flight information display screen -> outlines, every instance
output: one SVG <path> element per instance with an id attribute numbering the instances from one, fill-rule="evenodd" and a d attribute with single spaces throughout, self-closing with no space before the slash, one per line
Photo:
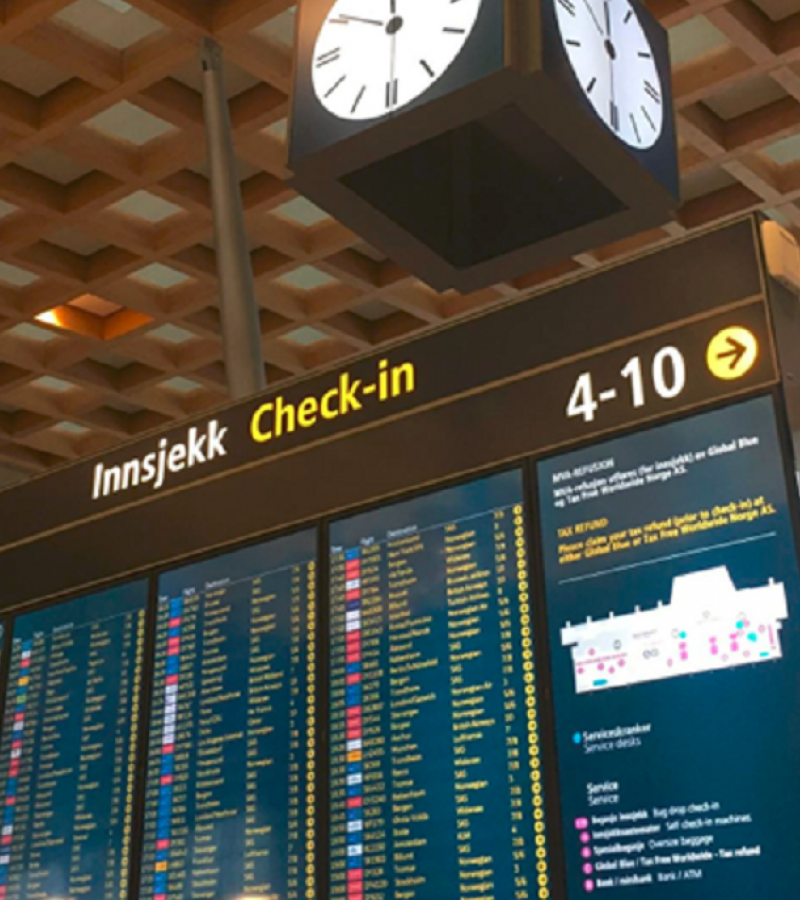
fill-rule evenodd
<path id="1" fill-rule="evenodd" d="M 598 891 L 604 896 L 683 900 L 794 896 L 800 879 L 797 761 L 800 757 L 800 706 L 796 703 L 800 652 L 800 583 L 779 438 L 772 401 L 764 397 L 570 453 L 539 465 L 540 501 L 564 839 L 570 900 Z"/>
<path id="2" fill-rule="evenodd" d="M 330 771 L 331 897 L 336 900 L 456 900 L 463 897 L 520 900 L 550 897 L 539 745 L 533 634 L 521 474 L 509 472 L 339 521 L 331 526 Z"/>
<path id="3" fill-rule="evenodd" d="M 213 558 L 164 574 L 159 581 L 140 897 L 157 900 L 232 900 L 244 897 L 295 900 L 315 898 L 315 737 L 317 550 L 317 531 L 310 530 Z"/>
<path id="4" fill-rule="evenodd" d="M 4 780 L 2 836 L 0 840 L 0 897 L 4 900 L 32 900 L 38 898 L 86 898 L 90 900 L 125 900 L 128 896 L 135 780 L 148 582 L 138 581 L 18 617 L 13 625 L 12 646 L 0 758 Z"/>

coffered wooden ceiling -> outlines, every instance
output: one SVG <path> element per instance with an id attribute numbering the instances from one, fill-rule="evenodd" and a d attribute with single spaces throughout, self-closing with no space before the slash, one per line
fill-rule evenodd
<path id="1" fill-rule="evenodd" d="M 800 233 L 800 0 L 651 0 L 650 7 L 670 31 L 679 119 L 684 204 L 674 224 L 469 296 L 435 293 L 285 186 L 285 143 L 294 12 L 288 0 L 0 0 L 0 482 L 44 470 L 226 401 L 204 136 L 198 44 L 212 34 L 226 49 L 227 76 L 269 380 L 276 383 L 467 312 L 526 293 L 725 218 L 760 209 Z"/>

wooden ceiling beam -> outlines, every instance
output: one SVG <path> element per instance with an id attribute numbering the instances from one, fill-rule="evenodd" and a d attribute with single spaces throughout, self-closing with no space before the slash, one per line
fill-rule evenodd
<path id="1" fill-rule="evenodd" d="M 102 90 L 114 90 L 123 81 L 123 54 L 79 37 L 76 33 L 50 21 L 42 23 L 36 27 L 25 32 L 16 39 L 15 44 L 29 53 L 47 62 L 57 61 L 59 68 Z"/>
<path id="2" fill-rule="evenodd" d="M 39 98 L 0 81 L 0 196 L 18 210 L 0 209 L 0 259 L 38 276 L 36 283 L 18 288 L 0 286 L 0 402 L 17 409 L 32 423 L 16 439 L 0 430 L 0 465 L 6 442 L 22 458 L 48 464 L 100 448 L 221 401 L 226 396 L 209 186 L 205 171 L 202 97 L 189 67 L 199 66 L 199 41 L 211 33 L 222 42 L 227 60 L 259 81 L 237 92 L 231 103 L 237 151 L 247 175 L 242 185 L 267 372 L 275 380 L 305 373 L 458 316 L 546 288 L 747 210 L 776 208 L 800 233 L 800 160 L 792 160 L 790 144 L 775 154 L 771 145 L 800 131 L 800 13 L 772 23 L 751 0 L 650 0 L 649 5 L 668 27 L 706 15 L 728 42 L 675 68 L 682 170 L 713 186 L 721 175 L 735 184 L 687 201 L 678 221 L 468 296 L 433 291 L 333 219 L 295 219 L 275 212 L 298 195 L 287 185 L 285 132 L 292 67 L 292 50 L 261 26 L 290 8 L 291 0 L 130 0 L 165 27 L 122 52 L 67 31 L 51 15 L 72 0 L 10 0 L 0 16 L 0 43 L 13 39 L 18 47 L 73 77 Z M 172 126 L 169 132 L 139 146 L 102 133 L 89 120 L 124 101 Z M 730 118 L 711 111 L 735 107 L 738 89 L 769 76 L 790 95 Z M 304 291 L 283 277 L 302 266 L 313 266 L 333 278 L 335 283 Z M 139 197 L 141 219 L 116 208 L 117 202 L 143 191 L 177 206 L 177 213 Z M 68 400 L 31 385 L 45 373 L 75 384 Z M 51 428 L 61 416 L 91 429 L 86 438 L 73 438 Z M 288 336 L 306 324 L 325 335 L 304 349 Z M 201 386 L 186 395 L 170 390 L 163 383 L 179 373 Z M 35 315 L 67 307 L 61 329 L 35 319 Z M 16 332 L 19 323 L 39 330 Z M 190 277 L 178 284 L 176 271 Z M 725 108 L 713 102 L 725 94 Z M 152 266 L 140 279 L 131 275 Z"/>
<path id="3" fill-rule="evenodd" d="M 74 2 L 74 0 L 4 0 L 0 9 L 0 43 L 10 43 L 26 32 L 47 21 L 60 10 Z"/>

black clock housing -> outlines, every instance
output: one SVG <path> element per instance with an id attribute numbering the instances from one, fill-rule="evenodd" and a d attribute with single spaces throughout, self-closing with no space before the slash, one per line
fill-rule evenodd
<path id="1" fill-rule="evenodd" d="M 632 0 L 652 49 L 661 80 L 665 116 L 661 136 L 652 148 L 640 151 L 627 146 L 601 122 L 577 81 L 563 48 L 552 0 L 484 0 L 474 30 L 450 69 L 416 101 L 375 121 L 345 121 L 331 114 L 316 98 L 311 80 L 315 39 L 335 0 L 302 0 L 299 4 L 289 163 L 294 187 L 422 280 L 438 289 L 477 290 L 669 221 L 678 203 L 678 172 L 667 35 L 643 6 Z"/>

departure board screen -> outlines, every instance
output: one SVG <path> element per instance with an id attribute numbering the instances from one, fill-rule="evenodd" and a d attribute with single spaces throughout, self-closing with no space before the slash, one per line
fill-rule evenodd
<path id="1" fill-rule="evenodd" d="M 166 574 L 159 580 L 153 692 L 140 897 L 160 900 L 231 900 L 244 897 L 297 900 L 315 897 L 315 740 L 317 532 L 306 531 L 214 558 Z"/>
<path id="2" fill-rule="evenodd" d="M 796 897 L 800 876 L 800 779 L 800 707 L 796 701 L 800 663 L 800 579 L 778 432 L 771 399 L 761 398 L 570 453 L 539 465 L 540 499 L 564 838 L 570 900 L 598 891 L 611 900 L 627 897 L 680 900 Z"/>
<path id="3" fill-rule="evenodd" d="M 335 900 L 456 900 L 463 898 L 525 900 L 550 896 L 539 745 L 527 552 L 520 472 L 509 472 L 367 513 L 331 525 L 330 775 L 331 897 Z"/>
<path id="4" fill-rule="evenodd" d="M 37 900 L 47 898 L 85 898 L 89 900 L 128 900 L 131 840 L 148 583 L 141 580 L 18 617 L 14 624 L 0 759 L 5 780 L 3 826 L 0 841 L 0 897 L 4 900 Z"/>

